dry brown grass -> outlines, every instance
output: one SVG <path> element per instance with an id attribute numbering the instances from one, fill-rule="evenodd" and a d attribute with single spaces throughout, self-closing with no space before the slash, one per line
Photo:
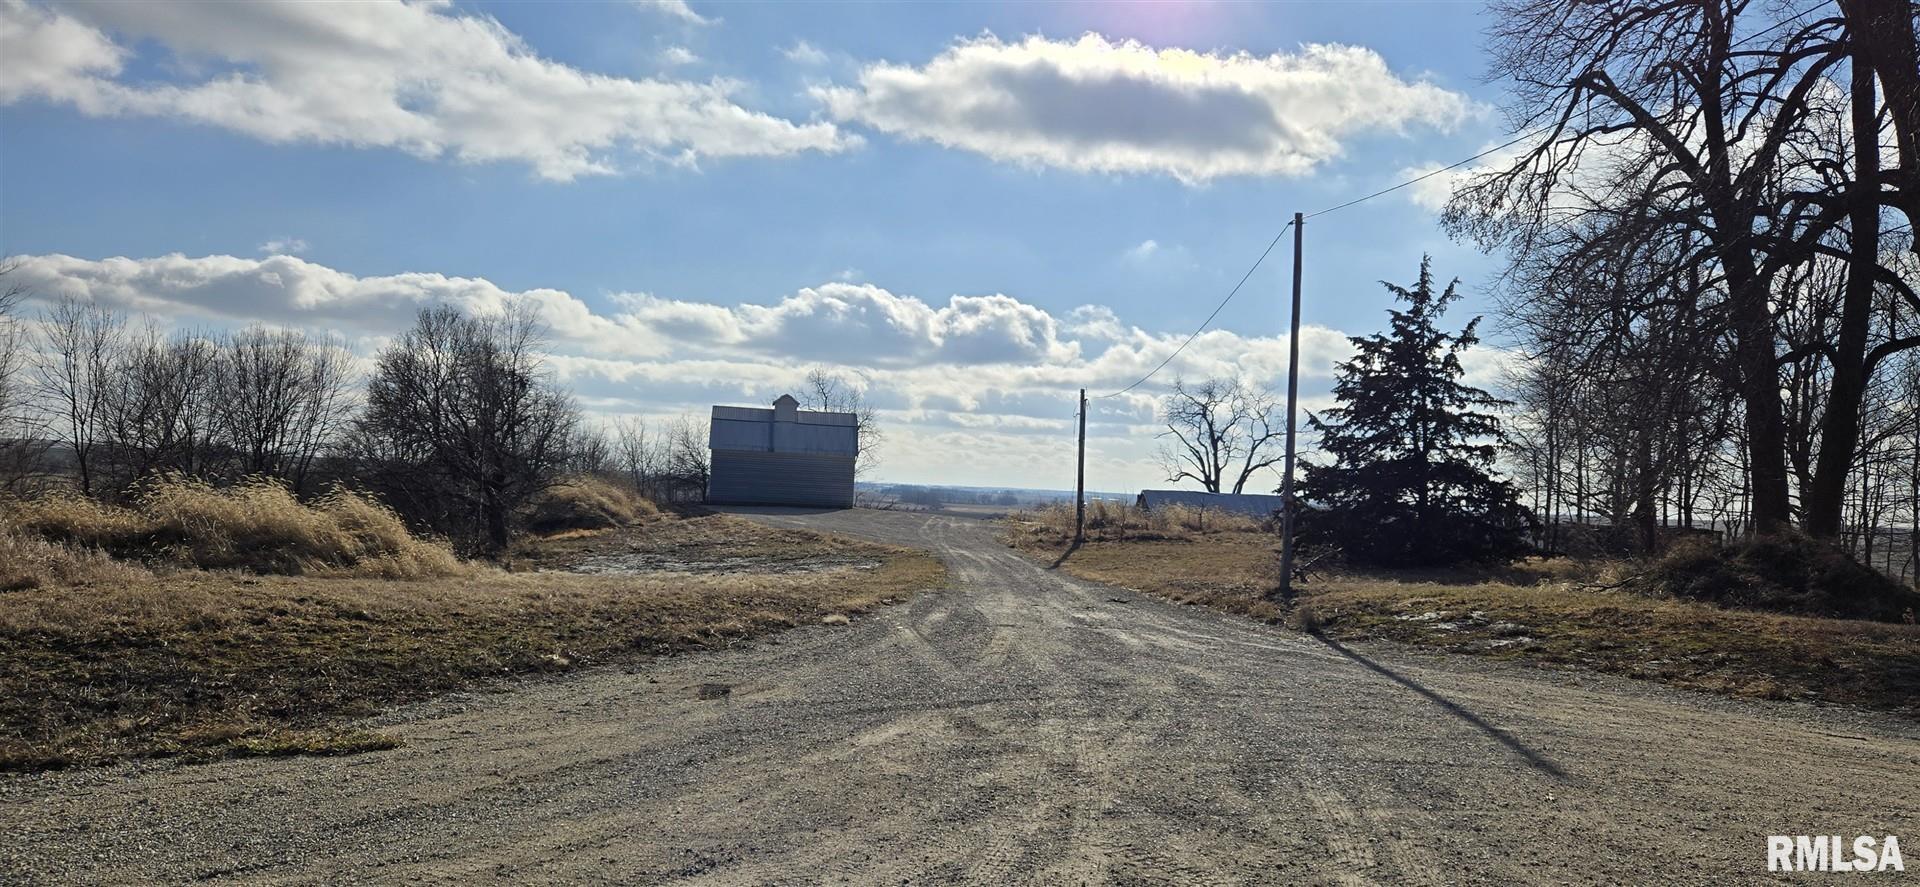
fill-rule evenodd
<path id="1" fill-rule="evenodd" d="M 655 504 L 627 487 L 593 476 L 582 475 L 567 478 L 544 491 L 533 501 L 528 518 L 529 528 L 536 533 L 549 534 L 571 531 L 606 529 L 631 523 L 660 512 Z"/>
<path id="2" fill-rule="evenodd" d="M 1290 608 L 1268 598 L 1278 579 L 1276 538 L 1266 533 L 1232 531 L 1167 538 L 1095 538 L 1068 555 L 1066 537 L 1042 523 L 1012 521 L 1007 535 L 1013 546 L 1079 577 L 1105 582 L 1191 604 L 1204 605 L 1342 639 L 1381 639 L 1494 658 L 1583 668 L 1731 695 L 1838 702 L 1920 714 L 1920 626 L 1767 614 L 1599 588 L 1619 581 L 1623 564 L 1533 559 L 1495 571 L 1406 573 L 1390 576 L 1337 576 L 1309 582 Z"/>
<path id="3" fill-rule="evenodd" d="M 1272 538 L 1246 526 L 1252 522 L 1239 519 L 1239 529 L 1188 530 L 1163 513 L 1159 529 L 1138 509 L 1126 508 L 1125 519 L 1094 526 L 1090 506 L 1087 543 L 1067 556 L 1060 568 L 1079 577 L 1149 592 L 1183 603 L 1212 606 L 1272 621 L 1282 615 L 1279 608 L 1263 600 L 1265 591 L 1275 586 L 1277 575 Z M 1009 540 L 1015 547 L 1051 562 L 1066 554 L 1072 538 L 1072 509 L 1052 507 L 1013 516 L 1007 523 Z"/>
<path id="4" fill-rule="evenodd" d="M 1196 535 L 1230 532 L 1253 532 L 1261 529 L 1261 521 L 1246 516 L 1213 509 L 1201 509 L 1180 505 L 1170 505 L 1151 510 L 1141 509 L 1132 505 L 1104 500 L 1093 500 L 1086 505 L 1086 536 L 1091 540 L 1119 540 L 1186 539 Z M 1074 511 L 1071 505 L 1055 504 L 1017 513 L 1009 517 L 1011 523 L 1025 532 L 1055 540 L 1071 540 L 1074 526 Z"/>
<path id="5" fill-rule="evenodd" d="M 124 560 L 177 568 L 235 569 L 274 574 L 417 578 L 458 575 L 467 569 L 445 544 L 414 538 L 394 513 L 368 497 L 340 488 L 311 503 L 300 503 L 281 484 L 258 480 L 218 489 L 199 481 L 167 478 L 153 483 L 140 492 L 132 507 L 113 506 L 78 496 L 56 494 L 0 505 L 0 516 L 20 534 L 76 550 L 100 550 Z M 60 581 L 57 577 L 45 577 L 41 584 Z"/>
<path id="6" fill-rule="evenodd" d="M 378 741 L 340 726 L 342 720 L 503 675 L 568 669 L 670 651 L 725 646 L 760 633 L 862 611 L 900 599 L 940 581 L 941 567 L 925 554 L 790 531 L 769 530 L 731 516 L 683 520 L 659 518 L 654 530 L 620 529 L 599 541 L 646 548 L 655 534 L 677 549 L 858 551 L 881 564 L 866 570 L 598 576 L 473 568 L 456 580 L 290 577 L 180 571 L 139 582 L 36 588 L 0 594 L 0 769 L 33 769 L 133 756 L 259 754 L 354 750 Z"/>
<path id="7" fill-rule="evenodd" d="M 100 583 L 124 583 L 151 580 L 152 574 L 141 566 L 115 560 L 103 551 L 53 543 L 13 527 L 0 514 L 0 592 L 22 590 L 51 585 L 84 585 Z"/>

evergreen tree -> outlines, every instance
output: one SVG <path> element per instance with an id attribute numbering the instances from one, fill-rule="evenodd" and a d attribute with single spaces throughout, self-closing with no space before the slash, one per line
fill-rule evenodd
<path id="1" fill-rule="evenodd" d="M 1483 390 L 1462 384 L 1460 355 L 1477 342 L 1478 317 L 1455 335 L 1440 330 L 1436 320 L 1457 297 L 1457 279 L 1436 295 L 1428 257 L 1423 257 L 1417 284 L 1411 289 L 1383 282 L 1407 308 L 1390 310 L 1391 326 L 1386 333 L 1351 338 L 1356 356 L 1339 365 L 1335 394 L 1340 406 L 1308 418 L 1330 463 L 1304 466 L 1299 536 L 1301 543 L 1339 547 L 1350 563 L 1384 566 L 1412 566 L 1509 559 L 1525 551 L 1525 535 L 1533 520 L 1512 485 L 1491 475 L 1496 449 L 1502 439 L 1500 423 L 1491 410 L 1505 404 Z"/>

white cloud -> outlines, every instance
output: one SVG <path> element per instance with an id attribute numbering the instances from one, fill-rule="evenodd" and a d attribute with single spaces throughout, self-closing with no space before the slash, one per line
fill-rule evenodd
<path id="1" fill-rule="evenodd" d="M 809 66 L 816 66 L 824 64 L 829 60 L 828 54 L 804 40 L 800 40 L 782 51 L 782 55 L 788 60 L 797 64 Z"/>
<path id="2" fill-rule="evenodd" d="M 704 26 L 720 23 L 721 19 L 703 16 L 691 8 L 685 0 L 634 0 L 636 6 L 646 9 L 651 9 L 691 25 Z"/>
<path id="3" fill-rule="evenodd" d="M 295 255 L 305 252 L 309 246 L 305 240 L 297 237 L 278 237 L 270 239 L 258 247 L 258 251 L 267 255 Z"/>
<path id="4" fill-rule="evenodd" d="M 592 73 L 546 59 L 490 17 L 460 13 L 447 3 L 83 4 L 49 11 L 17 0 L 0 0 L 0 104 L 35 99 L 70 105 L 89 116 L 159 116 L 222 127 L 273 143 L 302 142 L 399 149 L 424 158 L 527 163 L 542 177 L 557 180 L 617 172 L 627 161 L 692 163 L 703 157 L 762 156 L 847 149 L 860 143 L 827 122 L 797 123 L 744 108 L 732 100 L 737 83 L 622 78 Z M 161 83 L 121 76 L 134 48 L 151 45 L 214 73 L 187 83 Z"/>
<path id="5" fill-rule="evenodd" d="M 1447 164 L 1433 163 L 1400 169 L 1399 176 L 1403 181 L 1422 176 L 1430 176 L 1405 188 L 1406 198 L 1419 207 L 1435 212 L 1443 211 L 1458 188 L 1482 176 L 1512 167 L 1528 146 L 1514 146 L 1491 153 L 1475 162 L 1439 173 Z"/>
<path id="6" fill-rule="evenodd" d="M 684 46 L 675 45 L 669 47 L 661 52 L 659 58 L 662 64 L 670 66 L 681 66 L 699 63 L 702 58 Z"/>
<path id="7" fill-rule="evenodd" d="M 882 475 L 898 480 L 1031 484 L 1047 469 L 1020 456 L 1057 451 L 1079 387 L 1096 396 L 1121 389 L 1155 367 L 1182 344 L 1186 331 L 1150 332 L 1125 322 L 1106 306 L 1084 305 L 1061 316 L 1006 294 L 956 295 L 935 303 L 868 284 L 831 282 L 758 301 L 725 305 L 629 292 L 590 302 L 557 289 L 506 290 L 485 279 L 425 272 L 363 277 L 289 255 L 257 257 L 175 255 L 89 260 L 63 255 L 22 256 L 16 279 L 42 300 L 74 296 L 166 323 L 201 328 L 257 322 L 337 332 L 368 354 L 408 324 L 419 308 L 442 302 L 475 313 L 497 312 L 516 302 L 532 303 L 551 328 L 552 366 L 593 412 L 606 415 L 671 415 L 721 403 L 763 403 L 796 386 L 811 365 L 828 365 L 863 374 L 869 396 L 898 429 Z M 1124 396 L 1097 401 L 1096 488 L 1113 489 L 1157 483 L 1152 467 L 1157 399 L 1174 379 L 1236 374 L 1276 390 L 1285 383 L 1286 339 L 1214 329 L 1201 335 L 1152 381 Z M 1344 333 L 1311 325 L 1302 329 L 1303 395 L 1323 398 L 1335 363 L 1352 352 Z M 1474 363 L 1476 378 L 1492 370 L 1498 359 L 1490 355 Z"/>
<path id="8" fill-rule="evenodd" d="M 0 69 L 0 103 L 9 103 L 35 95 L 58 101 L 79 101 L 87 91 L 83 87 L 97 76 L 112 76 L 121 70 L 127 53 L 98 31 L 67 17 L 27 6 L 17 0 L 0 1 L 0 55 L 9 60 Z"/>
<path id="9" fill-rule="evenodd" d="M 169 318 L 245 323 L 254 321 L 321 328 L 349 335 L 388 335 L 405 325 L 417 309 L 440 302 L 478 313 L 498 312 L 515 299 L 535 304 L 559 337 L 582 342 L 616 342 L 629 333 L 567 293 L 543 288 L 511 293 L 485 280 L 421 272 L 363 278 L 289 255 L 249 258 L 221 255 L 190 257 L 178 253 L 146 259 L 116 258 L 88 260 L 58 254 L 24 257 L 15 272 L 19 281 L 42 298 L 70 297 L 93 301 L 119 310 Z M 637 342 L 631 345 L 637 352 L 649 343 Z"/>
<path id="10" fill-rule="evenodd" d="M 1118 341 L 1128 333 L 1113 310 L 1106 306 L 1089 304 L 1076 307 L 1069 314 L 1065 327 L 1071 333 L 1103 341 Z"/>
<path id="11" fill-rule="evenodd" d="M 1132 40 L 1116 42 L 1092 33 L 1070 42 L 1032 36 L 1010 44 L 990 35 L 957 43 L 922 67 L 887 63 L 870 64 L 860 73 L 858 85 L 814 89 L 834 118 L 908 138 L 972 151 L 1003 161 L 1089 172 L 1166 174 L 1191 184 L 1236 175 L 1303 175 L 1342 153 L 1347 138 L 1364 132 L 1402 132 L 1413 126 L 1450 130 L 1475 110 L 1466 97 L 1424 81 L 1408 81 L 1393 73 L 1379 54 L 1364 47 L 1318 44 L 1268 56 L 1154 48 Z"/>
<path id="12" fill-rule="evenodd" d="M 1167 243 L 1152 239 L 1147 239 L 1121 252 L 1120 261 L 1134 270 L 1164 273 L 1193 270 L 1200 267 L 1194 260 L 1192 253 L 1186 246 L 1175 243 Z"/>

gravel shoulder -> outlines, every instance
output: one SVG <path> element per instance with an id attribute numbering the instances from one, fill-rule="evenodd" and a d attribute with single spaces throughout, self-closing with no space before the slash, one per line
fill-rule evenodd
<path id="1" fill-rule="evenodd" d="M 1063 576 L 1002 546 L 991 523 L 963 518 L 860 510 L 760 513 L 754 519 L 928 548 L 946 561 L 951 586 L 837 627 L 806 627 L 738 648 L 523 683 L 505 691 L 441 699 L 381 719 L 403 747 L 345 758 L 238 760 L 195 766 L 151 763 L 0 779 L 0 883 L 252 882 L 925 883 L 1712 883 L 1764 881 L 1767 834 L 1915 835 L 1920 818 L 1920 732 L 1911 721 L 1845 709 L 1720 699 L 1628 681 L 1367 645 L 1340 645 Z"/>

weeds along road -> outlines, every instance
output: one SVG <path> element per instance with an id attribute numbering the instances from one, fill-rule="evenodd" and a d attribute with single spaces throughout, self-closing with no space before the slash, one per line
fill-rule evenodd
<path id="1" fill-rule="evenodd" d="M 1067 579 L 1004 548 L 991 522 L 891 512 L 761 514 L 758 519 L 927 547 L 949 563 L 954 585 L 841 627 L 807 627 L 746 648 L 594 671 L 410 709 L 385 721 L 404 747 L 350 758 L 233 761 L 199 766 L 156 764 L 0 779 L 0 881 L 98 883 L 226 879 L 265 882 L 1132 883 L 1717 883 L 1765 881 L 1765 837 L 1773 833 L 1907 836 L 1909 866 L 1920 864 L 1920 730 L 1890 718 L 1794 705 L 1753 705 L 1611 680 L 1370 647 L 1349 649 L 1226 616 Z"/>

